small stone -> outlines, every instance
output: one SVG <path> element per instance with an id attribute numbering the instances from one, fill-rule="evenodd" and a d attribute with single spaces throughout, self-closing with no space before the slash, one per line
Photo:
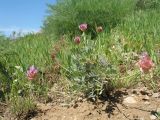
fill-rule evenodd
<path id="1" fill-rule="evenodd" d="M 118 115 L 119 113 L 120 112 L 116 111 L 115 110 L 114 115 Z"/>
<path id="2" fill-rule="evenodd" d="M 137 103 L 137 102 L 134 97 L 128 96 L 130 97 L 125 98 L 123 102 L 126 103 L 130 104 L 134 104 Z"/>
<path id="3" fill-rule="evenodd" d="M 151 97 L 152 95 L 152 93 L 150 93 L 147 95 Z"/>
<path id="4" fill-rule="evenodd" d="M 81 100 L 84 102 L 88 100 L 86 99 Z"/>
<path id="5" fill-rule="evenodd" d="M 102 109 L 104 112 L 107 108 L 107 106 L 105 105 L 103 105 Z"/>
<path id="6" fill-rule="evenodd" d="M 150 93 L 147 89 L 146 87 L 143 87 L 140 91 L 141 94 L 144 95 L 148 95 Z"/>
<path id="7" fill-rule="evenodd" d="M 158 118 L 154 115 L 150 115 L 150 119 L 152 120 L 156 120 Z"/>
<path id="8" fill-rule="evenodd" d="M 152 97 L 154 98 L 158 98 L 160 96 L 159 93 L 153 93 Z"/>
<path id="9" fill-rule="evenodd" d="M 129 115 L 131 114 L 126 114 L 127 117 L 131 116 Z"/>
<path id="10" fill-rule="evenodd" d="M 145 120 L 143 117 L 138 120 Z"/>
<path id="11" fill-rule="evenodd" d="M 83 98 L 81 97 L 79 97 L 77 101 L 79 102 L 83 102 Z"/>
<path id="12" fill-rule="evenodd" d="M 149 96 L 145 95 L 145 98 L 144 96 L 143 100 L 148 101 L 150 99 Z"/>
<path id="13" fill-rule="evenodd" d="M 135 97 L 134 93 L 133 95 L 132 93 L 131 97 Z"/>
<path id="14" fill-rule="evenodd" d="M 62 107 L 66 107 L 68 108 L 72 105 L 69 104 L 66 104 L 64 103 L 59 105 Z"/>
<path id="15" fill-rule="evenodd" d="M 146 105 L 150 105 L 150 102 L 147 101 L 143 103 Z"/>

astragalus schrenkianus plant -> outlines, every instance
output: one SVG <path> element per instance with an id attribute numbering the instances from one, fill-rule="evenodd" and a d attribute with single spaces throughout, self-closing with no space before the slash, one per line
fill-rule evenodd
<path id="1" fill-rule="evenodd" d="M 87 30 L 88 29 L 82 30 L 80 27 L 79 29 L 83 32 L 81 36 L 77 36 L 70 39 L 70 37 L 64 36 L 65 45 L 66 46 L 61 48 L 60 52 L 56 55 L 56 61 L 58 61 L 60 65 L 61 69 L 60 70 L 61 74 L 69 80 L 72 82 L 71 88 L 76 91 L 83 91 L 87 96 L 92 98 L 96 98 L 101 95 L 105 92 L 108 93 L 114 90 L 115 89 L 123 87 L 128 87 L 135 84 L 139 80 L 140 76 L 140 71 L 135 65 L 138 59 L 138 54 L 133 51 L 128 50 L 126 47 L 125 38 L 119 32 L 119 34 L 115 32 L 114 30 L 112 36 L 107 33 L 99 33 L 98 37 L 94 40 L 92 40 L 90 36 L 85 34 Z"/>

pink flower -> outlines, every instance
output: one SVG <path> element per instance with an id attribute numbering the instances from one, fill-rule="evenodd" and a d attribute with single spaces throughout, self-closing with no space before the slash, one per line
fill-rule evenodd
<path id="1" fill-rule="evenodd" d="M 74 41 L 76 44 L 80 44 L 80 40 L 82 39 L 78 36 L 77 35 L 74 39 Z"/>
<path id="2" fill-rule="evenodd" d="M 141 71 L 144 73 L 148 73 L 151 68 L 154 67 L 154 63 L 153 62 L 147 53 L 145 52 L 146 53 L 142 53 L 141 57 L 140 55 L 140 60 L 138 62 L 138 66 L 139 66 Z"/>
<path id="3" fill-rule="evenodd" d="M 96 28 L 96 31 L 99 33 L 103 31 L 103 30 L 102 26 L 100 26 Z"/>
<path id="4" fill-rule="evenodd" d="M 79 25 L 79 29 L 84 32 L 86 29 L 87 31 L 87 24 L 84 23 Z"/>
<path id="5" fill-rule="evenodd" d="M 27 76 L 28 80 L 33 80 L 37 75 L 38 71 L 34 66 L 33 64 L 27 71 Z"/>
<path id="6" fill-rule="evenodd" d="M 54 51 L 51 55 L 52 60 L 55 60 L 56 56 L 56 53 Z"/>

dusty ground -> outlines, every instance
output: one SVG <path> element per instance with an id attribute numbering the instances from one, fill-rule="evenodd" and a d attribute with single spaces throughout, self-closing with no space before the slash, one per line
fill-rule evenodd
<path id="1" fill-rule="evenodd" d="M 51 103 L 45 104 L 39 103 L 37 108 L 41 109 L 41 113 L 40 113 L 35 117 L 31 119 L 34 120 L 158 120 L 158 117 L 156 117 L 157 113 L 157 110 L 159 113 L 160 109 L 160 97 L 159 93 L 154 93 L 150 91 L 146 90 L 146 88 L 142 88 L 142 89 L 119 91 L 115 92 L 113 95 L 109 96 L 102 100 L 99 100 L 95 103 L 88 101 L 85 99 L 80 99 L 72 105 L 69 108 L 69 105 L 63 103 L 63 104 L 56 105 Z"/>
<path id="2" fill-rule="evenodd" d="M 158 120 L 158 113 L 160 113 L 160 92 L 158 92 L 154 93 L 152 90 L 148 90 L 146 87 L 142 86 L 134 88 L 126 89 L 121 89 L 114 92 L 109 95 L 104 94 L 100 99 L 95 102 L 92 102 L 88 100 L 82 95 L 78 95 L 78 97 L 74 99 L 74 96 L 68 95 L 63 92 L 56 91 L 57 89 L 59 90 L 61 89 L 55 86 L 54 86 L 49 95 L 50 96 L 52 100 L 45 104 L 42 102 L 37 102 L 38 112 L 38 114 L 34 114 L 35 116 L 31 118 L 32 117 L 28 117 L 27 116 L 25 120 Z M 7 117 L 9 116 L 8 112 L 4 113 L 6 106 L 5 104 L 0 104 L 0 120 L 18 120 L 18 119 L 11 117 Z M 30 115 L 28 116 L 32 116 L 34 115 Z"/>
<path id="3" fill-rule="evenodd" d="M 3 103 L 0 102 L 0 120 L 2 119 L 3 115 L 4 111 L 5 112 L 7 105 Z"/>

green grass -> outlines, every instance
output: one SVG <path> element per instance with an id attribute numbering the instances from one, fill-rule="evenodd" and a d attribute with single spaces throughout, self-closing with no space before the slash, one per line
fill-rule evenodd
<path id="1" fill-rule="evenodd" d="M 77 33 L 81 34 L 78 28 L 78 26 L 82 23 L 87 23 L 89 27 L 88 31 L 87 32 L 92 34 L 93 38 L 96 33 L 95 29 L 97 25 L 98 26 L 103 26 L 106 30 L 110 30 L 110 28 L 114 27 L 121 21 L 124 16 L 133 12 L 135 8 L 136 2 L 136 0 L 120 0 L 122 1 L 116 0 L 101 0 L 100 2 L 97 0 L 58 0 L 56 5 L 49 5 L 49 6 L 48 10 L 50 14 L 46 19 L 44 23 L 43 30 L 47 33 L 54 33 L 59 36 L 59 35 L 68 34 L 73 35 Z"/>
<path id="2" fill-rule="evenodd" d="M 1 101 L 9 103 L 10 105 L 11 112 L 17 117 L 24 117 L 29 113 L 27 112 L 34 111 L 35 109 L 35 105 L 34 101 L 39 99 L 40 97 L 44 97 L 44 99 L 47 99 L 47 95 L 48 87 L 49 87 L 48 82 L 45 78 L 44 74 L 47 69 L 47 71 L 51 68 L 52 64 L 51 53 L 52 49 L 53 41 L 55 41 L 53 37 L 51 38 L 45 35 L 40 33 L 41 34 L 29 34 L 23 37 L 20 37 L 15 40 L 11 40 L 1 39 L 0 43 L 2 43 L 0 47 L 1 51 L 0 52 L 0 89 L 4 95 L 0 97 Z M 27 70 L 31 65 L 34 65 L 38 70 L 39 71 L 38 78 L 32 81 L 28 81 L 26 76 Z M 21 113 L 24 116 L 20 116 Z M 30 98 L 32 95 L 32 99 Z"/>
<path id="3" fill-rule="evenodd" d="M 52 40 L 46 36 L 42 34 L 43 35 L 28 35 L 22 38 L 21 38 L 14 42 L 12 42 L 12 52 L 16 54 L 17 54 L 17 58 L 21 61 L 18 62 L 17 63 L 15 58 L 15 65 L 19 66 L 19 65 L 23 67 L 25 69 L 27 69 L 29 66 L 34 65 L 40 68 L 44 69 L 44 67 L 46 67 L 50 65 L 51 61 L 50 54 L 52 46 Z M 14 62 L 13 58 L 12 60 L 12 64 Z"/>
<path id="4" fill-rule="evenodd" d="M 136 12 L 133 14 L 125 18 L 126 20 L 122 24 L 118 26 L 118 28 L 125 37 L 125 42 L 128 43 L 129 47 L 130 48 L 137 52 L 146 51 L 150 54 L 156 63 L 159 63 L 159 59 L 157 54 L 160 46 L 159 42 L 160 32 L 160 25 L 158 24 L 160 21 L 159 9 L 157 10 L 152 10 L 140 11 Z"/>

